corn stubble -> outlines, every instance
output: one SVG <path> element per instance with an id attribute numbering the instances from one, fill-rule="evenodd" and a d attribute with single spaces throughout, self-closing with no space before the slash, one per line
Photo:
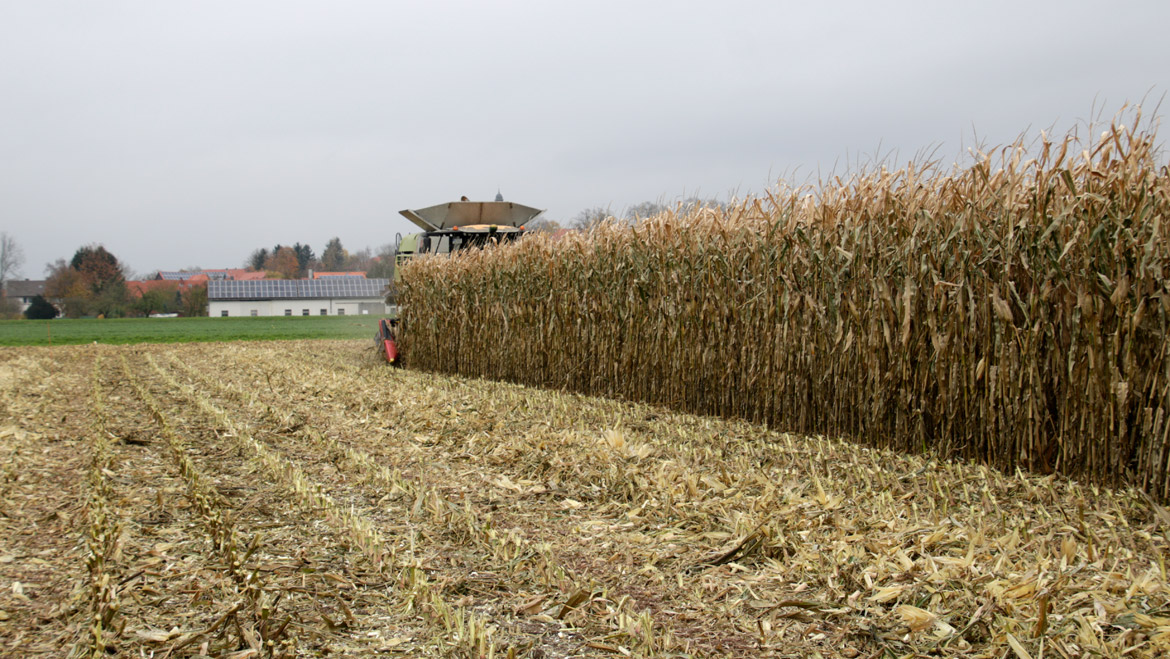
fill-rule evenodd
<path id="1" fill-rule="evenodd" d="M 796 432 L 844 436 L 872 446 L 974 459 L 1000 468 L 1062 473 L 1112 485 L 1135 484 L 1162 501 L 1170 499 L 1170 360 L 1165 352 L 1170 308 L 1170 247 L 1165 219 L 1170 205 L 1170 175 L 1138 110 L 1130 113 L 1130 128 L 1114 122 L 1094 141 L 1042 138 L 1028 149 L 1022 141 L 978 156 L 970 167 L 945 171 L 933 163 L 913 163 L 893 172 L 883 167 L 810 187 L 785 187 L 727 209 L 664 214 L 627 226 L 614 223 L 558 240 L 543 236 L 453 258 L 420 258 L 403 267 L 404 350 L 413 368 L 497 379 L 661 404 L 696 413 L 743 418 Z"/>
<path id="2" fill-rule="evenodd" d="M 0 486 L 1 530 L 8 529 L 50 493 L 27 473 L 50 470 L 78 477 L 67 509 L 79 511 L 66 544 L 28 533 L 8 533 L 0 564 L 6 587 L 0 590 L 0 654 L 41 647 L 19 655 L 84 656 L 293 656 L 592 657 L 1165 656 L 1170 649 L 1170 603 L 1166 569 L 1170 514 L 1134 490 L 1114 491 L 1049 475 L 1008 474 L 980 465 L 884 450 L 607 398 L 388 368 L 370 359 L 364 341 L 0 349 L 0 380 L 18 358 L 29 375 L 0 395 L 14 425 L 0 427 L 0 453 L 18 467 Z M 45 418 L 68 420 L 59 436 L 38 436 L 31 431 Z M 61 577 L 60 588 L 48 592 L 48 573 L 30 573 L 35 561 Z M 44 452 L 55 443 L 71 451 Z"/>

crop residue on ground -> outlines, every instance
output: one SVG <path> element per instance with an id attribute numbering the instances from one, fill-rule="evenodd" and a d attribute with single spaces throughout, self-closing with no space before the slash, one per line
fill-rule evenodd
<path id="1" fill-rule="evenodd" d="M 0 653 L 33 656 L 349 656 L 363 654 L 478 657 L 777 656 L 1156 657 L 1170 651 L 1170 601 L 1166 573 L 1170 514 L 1135 492 L 1113 492 L 1049 477 L 1002 474 L 982 467 L 929 460 L 636 404 L 387 368 L 360 341 L 0 348 Z"/>

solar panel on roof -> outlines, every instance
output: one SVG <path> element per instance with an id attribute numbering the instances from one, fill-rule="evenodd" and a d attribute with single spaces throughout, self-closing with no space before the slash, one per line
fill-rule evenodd
<path id="1" fill-rule="evenodd" d="M 208 298 L 213 299 L 316 299 L 339 298 L 381 298 L 388 284 L 388 279 L 372 279 L 356 278 L 348 280 L 213 280 L 208 282 Z"/>

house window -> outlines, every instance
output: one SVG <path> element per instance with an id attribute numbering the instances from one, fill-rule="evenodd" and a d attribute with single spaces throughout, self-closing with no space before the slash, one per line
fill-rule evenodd
<path id="1" fill-rule="evenodd" d="M 225 309 L 223 310 L 221 310 L 221 317 L 228 317 L 229 315 L 229 311 Z"/>
<path id="2" fill-rule="evenodd" d="M 327 309 L 323 308 L 321 309 L 320 310 L 320 315 L 324 316 L 327 315 Z"/>
<path id="3" fill-rule="evenodd" d="M 284 315 L 287 316 L 291 316 L 292 314 L 292 310 L 290 309 L 285 309 L 284 311 Z"/>
<path id="4" fill-rule="evenodd" d="M 309 316 L 309 309 L 305 308 L 307 309 L 302 309 L 302 316 Z"/>
<path id="5" fill-rule="evenodd" d="M 258 310 L 252 309 L 254 310 L 250 310 L 250 316 L 255 317 L 259 316 L 258 315 Z"/>
<path id="6" fill-rule="evenodd" d="M 339 308 L 337 311 L 337 315 L 345 315 L 345 309 L 343 308 Z"/>

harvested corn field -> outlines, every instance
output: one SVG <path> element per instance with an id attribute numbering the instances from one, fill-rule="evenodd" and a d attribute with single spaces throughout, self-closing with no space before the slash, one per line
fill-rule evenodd
<path id="1" fill-rule="evenodd" d="M 1141 495 L 893 453 L 822 438 L 787 435 L 750 424 L 553 391 L 384 368 L 361 342 L 268 343 L 0 349 L 0 452 L 0 653 L 9 656 L 294 656 L 619 657 L 626 656 L 843 657 L 942 656 L 994 657 L 1163 656 L 1170 648 L 1170 601 L 1166 573 L 1170 514 Z"/>

